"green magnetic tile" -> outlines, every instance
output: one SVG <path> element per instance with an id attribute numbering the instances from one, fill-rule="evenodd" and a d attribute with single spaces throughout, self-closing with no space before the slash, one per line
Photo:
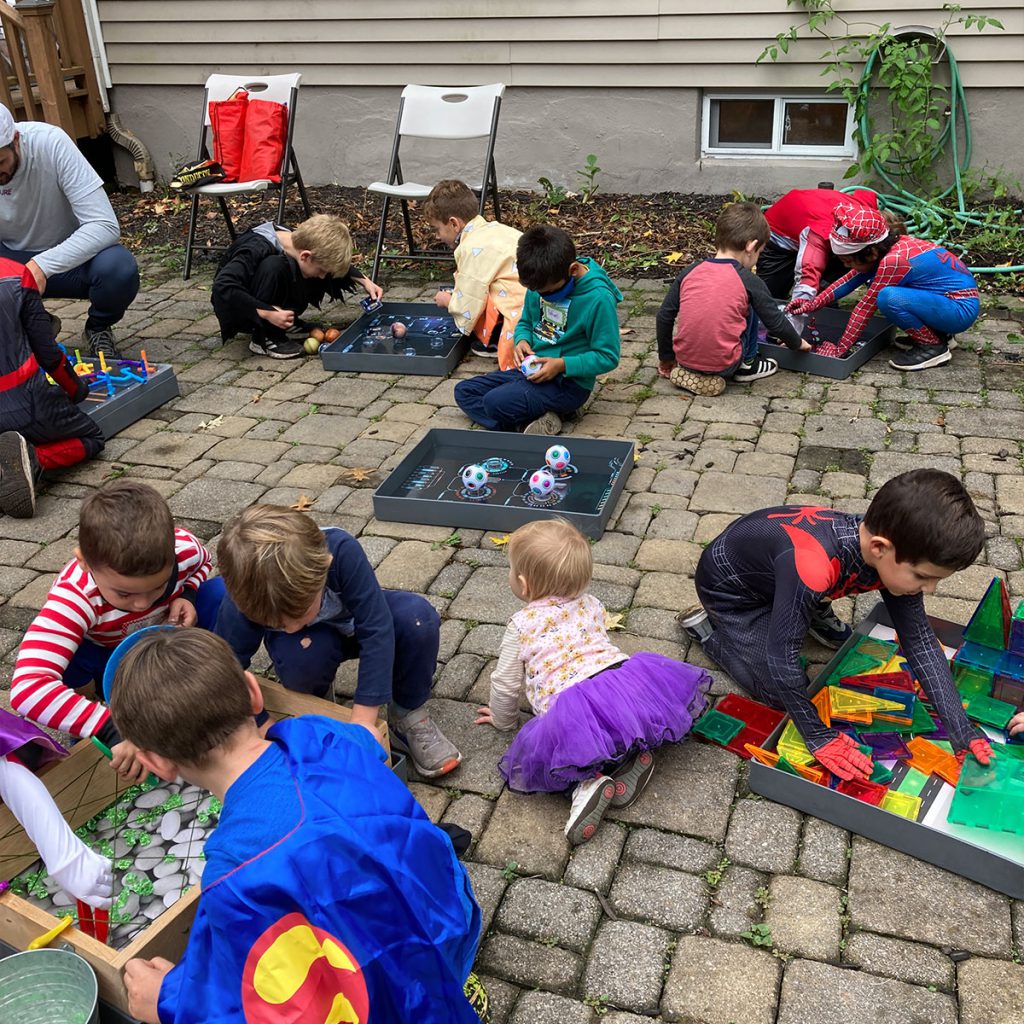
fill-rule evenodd
<path id="1" fill-rule="evenodd" d="M 863 733 L 886 732 L 896 732 L 902 734 L 925 734 L 937 731 L 936 724 L 921 701 L 916 701 L 914 709 L 914 716 L 910 725 L 882 721 L 884 720 L 875 721 L 867 725 L 858 725 L 858 730 Z"/>
<path id="2" fill-rule="evenodd" d="M 781 770 L 795 776 L 799 776 L 799 774 L 790 762 L 784 756 L 780 755 L 776 767 Z"/>
<path id="3" fill-rule="evenodd" d="M 855 650 L 860 653 L 876 659 L 883 664 L 897 653 L 898 645 L 892 642 L 870 637 L 864 637 L 856 643 Z"/>
<path id="4" fill-rule="evenodd" d="M 723 746 L 737 736 L 746 724 L 741 720 L 713 709 L 708 709 L 693 727 L 692 732 Z"/>
<path id="5" fill-rule="evenodd" d="M 997 728 L 1004 728 L 1009 720 L 1016 712 L 1016 707 L 1012 704 L 989 697 L 976 695 L 968 698 L 966 710 L 967 716 L 975 721 Z"/>
<path id="6" fill-rule="evenodd" d="M 1011 618 L 1009 601 L 1004 582 L 997 577 L 992 580 L 963 633 L 965 641 L 982 645 L 999 650 L 1005 649 Z"/>
<path id="7" fill-rule="evenodd" d="M 954 680 L 958 690 L 962 695 L 967 696 L 977 694 L 990 696 L 994 680 L 991 672 L 968 665 L 955 665 L 954 670 Z"/>
<path id="8" fill-rule="evenodd" d="M 893 779 L 893 773 L 879 762 L 874 762 L 873 769 L 868 781 L 881 784 L 886 785 Z"/>
<path id="9" fill-rule="evenodd" d="M 860 675 L 883 664 L 884 660 L 864 654 L 856 650 L 851 650 L 829 676 L 827 683 L 833 684 L 843 677 Z"/>
<path id="10" fill-rule="evenodd" d="M 931 741 L 936 746 L 948 753 L 955 754 L 955 752 L 950 742 L 946 740 L 933 740 Z"/>
<path id="11" fill-rule="evenodd" d="M 897 788 L 897 792 L 913 796 L 919 796 L 931 777 L 913 768 L 909 768 L 906 775 Z"/>
<path id="12" fill-rule="evenodd" d="M 1007 757 L 1020 760 L 1024 760 L 1024 744 L 1008 744 L 992 743 L 993 750 L 997 757 Z"/>
<path id="13" fill-rule="evenodd" d="M 988 766 L 982 766 L 972 758 L 965 759 L 947 819 L 952 823 L 1024 835 L 1024 761 L 997 758 Z"/>

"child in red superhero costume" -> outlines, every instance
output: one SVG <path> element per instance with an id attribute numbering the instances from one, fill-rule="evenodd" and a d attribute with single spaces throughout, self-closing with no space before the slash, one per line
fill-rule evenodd
<path id="1" fill-rule="evenodd" d="M 944 653 L 926 618 L 923 595 L 934 591 L 938 582 L 974 562 L 984 543 L 984 524 L 962 484 L 949 473 L 923 468 L 894 477 L 877 492 L 863 517 L 830 509 L 789 506 L 764 509 L 741 517 L 714 540 L 702 554 L 695 575 L 696 589 L 713 631 L 702 640 L 705 652 L 758 700 L 787 711 L 818 762 L 842 779 L 867 777 L 873 767 L 850 737 L 824 725 L 806 694 L 809 683 L 799 659 L 801 646 L 816 620 L 831 614 L 827 603 L 842 596 L 879 590 L 909 665 L 940 717 L 959 756 L 968 750 L 985 765 L 992 751 L 982 732 L 968 721 Z"/>

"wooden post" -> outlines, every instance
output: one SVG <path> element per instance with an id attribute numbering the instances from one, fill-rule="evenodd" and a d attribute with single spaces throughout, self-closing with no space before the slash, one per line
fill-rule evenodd
<path id="1" fill-rule="evenodd" d="M 95 137 L 106 130 L 106 118 L 100 93 L 100 87 L 92 56 L 91 45 L 81 0 L 57 0 L 54 12 L 55 28 L 60 47 L 60 61 L 65 74 L 70 72 L 74 75 L 75 85 L 85 89 L 85 95 L 78 95 L 74 102 L 84 111 L 88 136 Z"/>
<path id="2" fill-rule="evenodd" d="M 18 85 L 21 96 L 21 106 L 24 111 L 24 120 L 36 120 L 37 116 L 30 71 L 26 64 L 23 48 L 24 34 L 24 22 L 18 11 L 5 0 L 0 0 L 0 17 L 8 47 L 8 54 Z M 9 108 L 17 121 L 17 104 L 12 103 Z"/>
<path id="3" fill-rule="evenodd" d="M 76 134 L 64 80 L 64 76 L 58 56 L 53 15 L 54 5 L 53 0 L 21 0 L 16 10 L 23 20 L 29 59 L 39 93 L 44 121 L 63 128 L 73 139 Z"/>

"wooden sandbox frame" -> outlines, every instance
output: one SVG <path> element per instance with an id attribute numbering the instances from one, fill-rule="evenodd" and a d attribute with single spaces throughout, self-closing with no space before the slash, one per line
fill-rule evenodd
<path id="1" fill-rule="evenodd" d="M 58 946 L 65 943 L 88 962 L 97 975 L 100 999 L 127 1013 L 127 996 L 122 979 L 123 968 L 130 959 L 160 957 L 176 962 L 183 954 L 200 895 L 198 884 L 118 951 L 70 926 L 53 943 Z M 117 800 L 124 787 L 98 748 L 91 741 L 76 744 L 67 758 L 39 776 L 74 830 Z M 31 941 L 59 924 L 59 919 L 9 890 L 0 897 L 0 939 L 23 951 Z M 347 723 L 352 713 L 348 707 L 286 689 L 275 683 L 261 679 L 265 708 L 273 721 L 313 713 Z M 7 807 L 0 806 L 0 854 L 4 878 L 13 878 L 40 858 L 38 853 Z M 378 721 L 386 749 L 390 750 L 386 721 Z"/>

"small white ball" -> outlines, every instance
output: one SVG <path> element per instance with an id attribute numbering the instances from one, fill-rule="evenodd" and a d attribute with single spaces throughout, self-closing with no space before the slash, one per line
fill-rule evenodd
<path id="1" fill-rule="evenodd" d="M 538 469 L 529 477 L 529 486 L 532 493 L 539 497 L 547 497 L 551 493 L 555 486 L 555 479 L 552 473 L 546 469 Z"/>
<path id="2" fill-rule="evenodd" d="M 488 484 L 489 476 L 485 468 L 477 463 L 466 467 L 462 472 L 461 476 L 464 487 L 470 491 L 478 491 L 484 488 Z"/>
<path id="3" fill-rule="evenodd" d="M 546 451 L 545 460 L 547 466 L 554 470 L 564 470 L 570 465 L 570 453 L 564 446 L 558 445 L 553 445 Z"/>
<path id="4" fill-rule="evenodd" d="M 540 358 L 533 354 L 529 354 L 523 359 L 520 365 L 520 369 L 526 377 L 531 376 L 541 368 L 542 364 Z"/>

